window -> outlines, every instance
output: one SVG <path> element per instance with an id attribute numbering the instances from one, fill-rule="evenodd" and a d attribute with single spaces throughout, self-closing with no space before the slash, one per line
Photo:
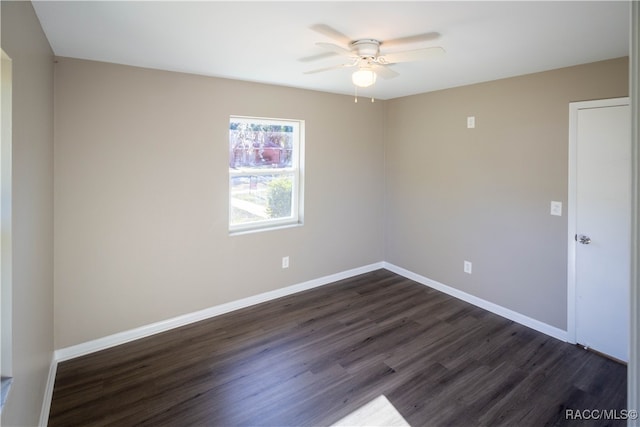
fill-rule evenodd
<path id="1" fill-rule="evenodd" d="M 302 186 L 304 122 L 295 120 L 231 117 L 229 129 L 229 232 L 236 232 L 265 229 L 282 226 L 302 224 Z"/>

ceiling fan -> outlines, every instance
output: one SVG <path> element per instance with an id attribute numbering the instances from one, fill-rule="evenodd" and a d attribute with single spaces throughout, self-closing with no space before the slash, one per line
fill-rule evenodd
<path id="1" fill-rule="evenodd" d="M 382 41 L 368 38 L 354 40 L 325 24 L 315 24 L 311 29 L 338 42 L 339 44 L 321 42 L 315 44 L 327 50 L 326 53 L 300 59 L 304 62 L 312 61 L 330 56 L 338 55 L 349 58 L 350 62 L 305 72 L 305 74 L 312 74 L 342 68 L 357 67 L 357 71 L 352 74 L 352 82 L 359 87 L 368 87 L 375 83 L 378 74 L 385 79 L 390 79 L 398 76 L 399 74 L 387 66 L 398 63 L 416 61 L 443 55 L 446 51 L 441 47 L 433 47 L 395 52 L 382 53 L 380 49 L 405 44 L 432 40 L 436 39 L 441 35 L 436 32 L 426 33 Z"/>

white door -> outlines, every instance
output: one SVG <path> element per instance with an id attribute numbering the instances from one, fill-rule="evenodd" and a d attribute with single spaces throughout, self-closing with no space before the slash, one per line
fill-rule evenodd
<path id="1" fill-rule="evenodd" d="M 569 257 L 570 298 L 574 298 L 573 311 L 570 304 L 569 316 L 574 315 L 574 319 L 569 319 L 569 329 L 574 326 L 575 342 L 623 361 L 628 361 L 629 323 L 631 198 L 631 135 L 630 114 L 628 98 L 572 103 L 571 112 L 569 230 L 571 235 Z"/>

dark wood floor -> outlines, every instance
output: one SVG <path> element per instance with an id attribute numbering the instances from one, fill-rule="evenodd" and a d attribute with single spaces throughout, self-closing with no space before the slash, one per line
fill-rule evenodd
<path id="1" fill-rule="evenodd" d="M 136 425 L 159 426 L 327 426 L 383 393 L 412 426 L 511 426 L 624 425 L 625 421 L 572 421 L 565 419 L 565 410 L 605 409 L 620 410 L 626 407 L 626 367 L 570 344 L 564 343 L 384 270 L 380 270 L 224 315 L 66 362 L 58 366 L 48 426 L 125 426 Z"/>

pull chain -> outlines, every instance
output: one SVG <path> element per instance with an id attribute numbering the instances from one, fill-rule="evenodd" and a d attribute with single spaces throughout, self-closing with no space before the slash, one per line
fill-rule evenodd
<path id="1" fill-rule="evenodd" d="M 355 96 L 354 99 L 354 103 L 358 103 L 358 87 L 356 86 L 354 86 L 355 90 L 354 92 Z M 371 99 L 371 103 L 374 103 L 375 101 L 375 99 L 373 95 L 372 95 Z"/>

